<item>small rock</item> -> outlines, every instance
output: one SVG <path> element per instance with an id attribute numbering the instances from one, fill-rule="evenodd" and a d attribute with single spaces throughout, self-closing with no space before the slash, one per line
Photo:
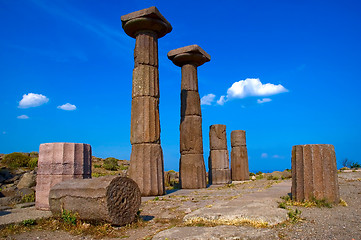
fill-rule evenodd
<path id="1" fill-rule="evenodd" d="M 251 180 L 256 180 L 256 176 L 251 176 Z"/>
<path id="2" fill-rule="evenodd" d="M 21 178 L 17 186 L 18 189 L 25 188 L 30 188 L 36 185 L 36 175 L 32 173 L 28 172 L 30 173 L 25 173 Z"/>
<path id="3" fill-rule="evenodd" d="M 188 214 L 192 212 L 190 208 L 187 208 L 185 211 L 186 214 Z"/>

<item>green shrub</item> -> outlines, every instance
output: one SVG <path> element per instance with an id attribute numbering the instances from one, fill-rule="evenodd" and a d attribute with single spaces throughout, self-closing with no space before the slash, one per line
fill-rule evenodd
<path id="1" fill-rule="evenodd" d="M 104 160 L 103 168 L 107 170 L 114 171 L 116 171 L 117 170 L 119 166 L 118 165 L 118 160 L 115 158 L 109 157 Z"/>
<path id="2" fill-rule="evenodd" d="M 258 175 L 262 175 L 262 173 L 263 172 L 259 171 L 255 174 Z"/>
<path id="3" fill-rule="evenodd" d="M 32 158 L 31 158 L 28 163 L 28 167 L 32 169 L 33 169 L 38 166 L 38 158 L 34 158 L 36 157 Z"/>
<path id="4" fill-rule="evenodd" d="M 71 211 L 63 210 L 61 218 L 62 218 L 65 223 L 69 224 L 76 225 L 77 222 L 77 218 L 76 214 L 72 213 Z"/>
<path id="5" fill-rule="evenodd" d="M 361 168 L 361 165 L 358 163 L 357 162 L 353 162 L 350 166 L 350 168 L 353 168 L 351 169 L 356 168 Z"/>
<path id="6" fill-rule="evenodd" d="M 256 176 L 256 174 L 251 172 L 250 171 L 249 176 Z"/>
<path id="7" fill-rule="evenodd" d="M 34 193 L 28 194 L 23 196 L 21 200 L 22 203 L 35 202 L 35 191 Z"/>
<path id="8" fill-rule="evenodd" d="M 14 152 L 15 153 L 6 154 L 3 159 L 2 162 L 8 167 L 12 169 L 18 168 L 21 167 L 27 167 L 30 160 L 30 157 L 23 154 L 22 153 Z"/>
<path id="9" fill-rule="evenodd" d="M 33 219 L 26 219 L 28 220 L 23 220 L 22 223 L 23 226 L 35 225 L 36 223 L 37 222 Z"/>
<path id="10" fill-rule="evenodd" d="M 278 180 L 279 178 L 277 176 L 269 175 L 267 178 L 267 180 Z"/>
<path id="11" fill-rule="evenodd" d="M 94 164 L 94 166 L 93 164 L 94 168 L 101 168 L 101 165 L 99 164 Z"/>
<path id="12" fill-rule="evenodd" d="M 290 209 L 289 208 L 288 215 L 288 216 L 290 220 L 292 223 L 296 223 L 301 220 L 300 214 L 301 216 L 301 211 L 297 209 L 294 210 Z"/>
<path id="13" fill-rule="evenodd" d="M 127 165 L 120 165 L 119 168 L 121 170 L 126 170 L 130 167 Z"/>

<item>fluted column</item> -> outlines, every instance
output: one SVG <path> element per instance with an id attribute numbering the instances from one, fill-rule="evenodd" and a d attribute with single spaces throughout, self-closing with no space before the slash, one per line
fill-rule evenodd
<path id="1" fill-rule="evenodd" d="M 134 65 L 132 87 L 131 131 L 131 135 L 130 139 L 132 146 L 132 151 L 130 159 L 130 163 L 129 175 L 138 185 L 143 196 L 163 195 L 165 193 L 164 178 L 164 167 L 162 149 L 160 143 L 160 136 L 159 101 L 160 94 L 159 89 L 158 56 L 158 39 L 170 32 L 172 28 L 168 21 L 159 13 L 158 9 L 153 7 L 152 7 L 125 15 L 121 17 L 123 30 L 130 36 L 136 39 L 134 54 Z"/>
<path id="2" fill-rule="evenodd" d="M 168 53 L 168 57 L 173 63 L 181 68 L 182 75 L 181 86 L 181 111 L 180 134 L 180 155 L 181 153 L 179 172 L 180 170 L 180 180 L 181 188 L 195 189 L 204 188 L 206 187 L 206 174 L 203 153 L 202 124 L 202 120 L 200 102 L 200 98 L 198 88 L 197 67 L 209 61 L 210 61 L 210 56 L 202 49 L 197 45 L 192 45 L 172 50 Z"/>
<path id="3" fill-rule="evenodd" d="M 209 134 L 210 152 L 208 161 L 209 173 L 208 171 L 209 179 L 209 184 L 226 184 L 231 182 L 231 172 L 229 168 L 229 158 L 227 146 L 226 125 L 219 124 L 215 124 L 210 126 Z"/>
<path id="4" fill-rule="evenodd" d="M 325 199 L 329 202 L 338 203 L 340 199 L 337 171 L 336 158 L 334 147 L 333 145 L 325 144 L 308 144 L 306 145 L 297 145 L 292 147 L 292 198 L 297 201 L 311 200 L 315 198 L 319 200 Z"/>
<path id="5" fill-rule="evenodd" d="M 249 173 L 248 158 L 246 142 L 246 132 L 243 130 L 235 130 L 231 132 L 231 148 L 232 146 L 231 155 L 231 171 L 232 181 L 238 181 L 249 180 Z"/>

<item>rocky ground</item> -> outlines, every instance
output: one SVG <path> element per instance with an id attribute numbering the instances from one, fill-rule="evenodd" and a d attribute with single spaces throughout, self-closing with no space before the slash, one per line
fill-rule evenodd
<path id="1" fill-rule="evenodd" d="M 264 222 L 281 221 L 287 218 L 287 210 L 277 210 L 278 202 L 282 201 L 279 197 L 290 192 L 291 180 L 267 180 L 267 177 L 253 181 L 220 186 L 212 186 L 206 189 L 196 190 L 179 190 L 160 197 L 152 197 L 144 198 L 141 207 L 141 216 L 142 220 L 135 224 L 119 228 L 112 228 L 111 235 L 103 235 L 99 238 L 106 239 L 121 238 L 130 239 L 270 239 L 361 239 L 361 172 L 349 172 L 339 173 L 339 179 L 341 198 L 347 202 L 347 207 L 338 205 L 331 208 L 320 208 L 314 207 L 310 208 L 290 206 L 290 209 L 298 209 L 302 212 L 298 222 L 292 223 L 288 220 L 274 226 L 259 224 L 261 218 L 253 218 L 257 216 L 266 215 L 270 211 L 274 211 L 273 218 L 263 219 Z M 96 235 L 78 235 L 87 233 L 85 231 L 71 234 L 63 230 L 49 229 L 45 227 L 35 227 L 20 228 L 15 232 L 7 227 L 0 230 L 0 236 L 5 239 L 94 239 Z M 255 221 L 233 221 L 225 222 L 219 215 L 223 215 L 234 219 L 235 215 L 245 215 L 245 219 L 250 219 Z M 202 217 L 207 220 L 210 215 L 216 221 L 197 221 L 185 223 L 183 219 Z M 253 205 L 253 213 L 244 211 L 241 209 L 251 209 Z M 236 214 L 232 214 L 236 211 L 240 211 Z M 227 210 L 222 211 L 222 207 Z"/>

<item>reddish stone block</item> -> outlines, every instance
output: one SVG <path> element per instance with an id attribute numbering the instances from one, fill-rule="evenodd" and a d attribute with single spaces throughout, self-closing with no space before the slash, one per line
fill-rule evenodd
<path id="1" fill-rule="evenodd" d="M 159 77 L 158 68 L 148 65 L 138 65 L 138 66 L 134 68 L 133 72 L 132 91 L 132 96 L 133 98 L 137 97 L 148 96 L 159 98 Z"/>
<path id="2" fill-rule="evenodd" d="M 164 177 L 164 167 L 162 149 L 160 144 L 133 144 L 132 149 L 130 160 L 129 176 L 137 183 L 140 189 L 143 196 L 154 196 L 161 195 L 165 194 Z"/>
<path id="3" fill-rule="evenodd" d="M 249 180 L 249 171 L 248 160 L 247 147 L 245 146 L 241 146 L 239 147 L 232 147 L 231 154 L 231 176 L 233 181 L 240 181 Z"/>
<path id="4" fill-rule="evenodd" d="M 314 198 L 321 200 L 325 198 L 328 202 L 339 203 L 340 199 L 337 171 L 336 157 L 333 145 L 325 144 L 309 144 L 305 145 L 297 145 L 292 147 L 292 198 L 297 201 L 312 200 Z"/>
<path id="5" fill-rule="evenodd" d="M 183 118 L 186 116 L 191 116 L 195 115 L 197 116 L 201 116 L 201 112 L 200 99 L 199 93 L 196 91 L 190 91 L 182 90 L 181 93 L 181 117 Z"/>
<path id="6" fill-rule="evenodd" d="M 209 172 L 209 184 L 215 184 L 213 185 L 224 184 L 229 184 L 231 181 L 231 170 L 229 169 L 211 169 Z"/>
<path id="7" fill-rule="evenodd" d="M 180 151 L 182 155 L 187 154 L 203 154 L 202 123 L 202 118 L 199 116 L 186 116 L 180 125 Z"/>
<path id="8" fill-rule="evenodd" d="M 246 146 L 246 132 L 243 130 L 235 130 L 231 132 L 231 146 L 234 147 L 242 146 Z"/>
<path id="9" fill-rule="evenodd" d="M 226 125 L 218 124 L 213 124 L 215 125 L 211 125 L 209 130 L 210 148 L 212 150 L 227 150 L 227 144 L 226 129 Z"/>
<path id="10" fill-rule="evenodd" d="M 188 189 L 194 189 L 205 188 L 206 186 L 206 174 L 204 161 L 203 156 L 203 154 L 187 154 L 185 155 L 181 155 L 180 164 L 180 180 L 181 188 Z"/>
<path id="11" fill-rule="evenodd" d="M 229 159 L 228 150 L 211 150 L 210 153 L 209 158 L 209 162 L 208 167 L 209 165 L 209 170 L 214 169 L 229 169 Z"/>

